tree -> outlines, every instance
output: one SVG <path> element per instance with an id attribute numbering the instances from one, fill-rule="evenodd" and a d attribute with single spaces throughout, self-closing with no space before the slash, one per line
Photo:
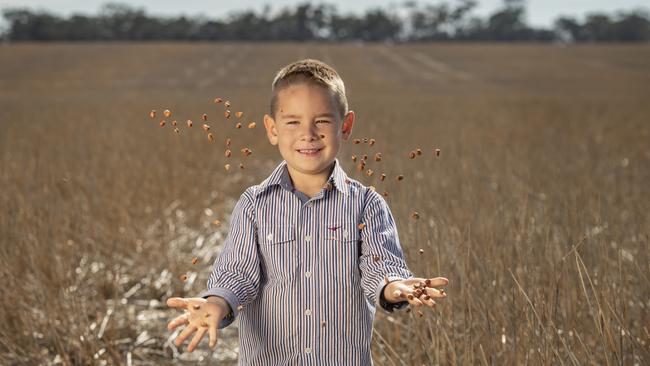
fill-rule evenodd
<path id="1" fill-rule="evenodd" d="M 511 41 L 524 39 L 528 29 L 524 21 L 525 9 L 525 5 L 524 0 L 504 0 L 504 7 L 500 10 L 496 12 L 489 17 L 486 31 L 490 39 L 502 41 Z"/>
<path id="2" fill-rule="evenodd" d="M 62 19 L 56 16 L 47 13 L 41 12 L 34 13 L 26 9 L 7 9 L 3 11 L 3 15 L 10 25 L 9 36 L 11 40 L 25 41 L 26 40 L 40 40 L 47 41 L 65 39 L 65 32 Z"/>
<path id="3" fill-rule="evenodd" d="M 573 17 L 558 17 L 554 22 L 554 26 L 561 39 L 568 41 L 576 42 L 585 40 L 586 36 L 583 29 L 581 24 Z"/>
<path id="4" fill-rule="evenodd" d="M 110 40 L 123 40 L 134 39 L 135 28 L 137 27 L 138 21 L 143 21 L 146 17 L 143 10 L 139 9 L 133 8 L 127 4 L 117 3 L 108 3 L 101 8 L 99 16 L 99 20 L 102 24 L 104 29 L 104 36 Z"/>
<path id="5" fill-rule="evenodd" d="M 331 15 L 329 26 L 332 40 L 337 41 L 344 41 L 361 40 L 362 37 L 361 30 L 363 26 L 362 21 L 357 17 L 353 15 L 339 15 L 335 13 Z"/>
<path id="6" fill-rule="evenodd" d="M 650 40 L 650 17 L 647 12 L 640 10 L 627 13 L 620 13 L 619 18 L 614 24 L 615 39 L 619 41 L 625 41 L 629 42 L 640 41 L 646 41 Z"/>
<path id="7" fill-rule="evenodd" d="M 427 5 L 422 9 L 413 7 L 409 15 L 411 23 L 411 32 L 409 38 L 416 41 L 431 40 L 441 40 L 449 38 L 448 28 L 451 12 L 449 4 L 443 3 L 438 5 Z"/>
<path id="8" fill-rule="evenodd" d="M 401 29 L 401 24 L 399 20 L 389 15 L 380 9 L 376 9 L 367 11 L 361 23 L 361 38 L 365 41 L 395 41 Z"/>
<path id="9" fill-rule="evenodd" d="M 502 7 L 486 18 L 470 16 L 478 0 L 441 1 L 436 4 L 421 5 L 412 0 L 402 3 L 403 12 L 392 9 L 373 8 L 360 15 L 338 13 L 335 6 L 328 4 L 314 4 L 304 1 L 292 7 L 285 7 L 273 15 L 269 4 L 259 14 L 251 10 L 241 11 L 220 19 L 148 16 L 144 10 L 122 3 L 107 3 L 96 16 L 74 14 L 66 19 L 49 13 L 24 9 L 6 9 L 2 12 L 7 26 L 2 38 L 11 41 L 49 41 L 64 40 L 77 41 L 136 40 L 140 41 L 159 40 L 210 40 L 214 41 L 227 40 L 267 41 L 272 40 L 297 41 L 359 41 L 374 42 L 397 41 L 445 41 L 449 40 L 474 41 L 551 41 L 559 39 L 573 42 L 632 41 L 637 42 L 650 40 L 650 17 L 645 9 L 614 14 L 591 13 L 582 21 L 569 17 L 557 17 L 553 29 L 535 28 L 528 26 L 525 20 L 526 0 L 504 0 Z"/>
<path id="10" fill-rule="evenodd" d="M 588 15 L 585 23 L 583 27 L 584 28 L 587 40 L 592 41 L 609 41 L 614 40 L 612 29 L 613 29 L 612 21 L 608 15 L 603 13 L 593 13 Z"/>

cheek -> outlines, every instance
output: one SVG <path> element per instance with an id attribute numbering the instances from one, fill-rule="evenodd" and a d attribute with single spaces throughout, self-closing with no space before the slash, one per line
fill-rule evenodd
<path id="1" fill-rule="evenodd" d="M 282 148 L 287 149 L 291 149 L 292 144 L 293 146 L 294 139 L 291 133 L 287 133 L 285 130 L 278 140 L 278 145 Z"/>
<path id="2" fill-rule="evenodd" d="M 336 135 L 339 131 L 339 130 L 335 124 L 329 124 L 324 126 L 319 129 L 319 133 L 323 134 L 327 136 L 336 136 Z"/>

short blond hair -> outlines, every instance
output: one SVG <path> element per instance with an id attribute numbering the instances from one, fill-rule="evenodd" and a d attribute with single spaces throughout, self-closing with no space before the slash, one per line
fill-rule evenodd
<path id="1" fill-rule="evenodd" d="M 343 119 L 348 110 L 348 104 L 343 81 L 334 68 L 321 61 L 313 59 L 303 59 L 284 66 L 276 75 L 272 83 L 270 109 L 271 117 L 275 119 L 275 115 L 277 104 L 278 92 L 287 87 L 294 84 L 305 83 L 309 83 L 321 86 L 325 88 L 329 91 L 336 102 L 341 119 Z"/>

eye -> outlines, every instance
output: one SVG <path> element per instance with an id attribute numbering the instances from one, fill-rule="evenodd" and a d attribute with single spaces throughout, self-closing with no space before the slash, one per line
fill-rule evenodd
<path id="1" fill-rule="evenodd" d="M 330 121 L 328 120 L 317 120 L 316 123 L 330 123 Z"/>
<path id="2" fill-rule="evenodd" d="M 294 124 L 298 124 L 300 122 L 293 120 L 295 121 L 291 121 L 285 122 L 290 125 Z"/>

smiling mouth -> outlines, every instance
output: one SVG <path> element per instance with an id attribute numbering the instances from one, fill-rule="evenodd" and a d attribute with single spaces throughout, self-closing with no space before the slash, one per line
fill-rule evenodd
<path id="1" fill-rule="evenodd" d="M 322 149 L 323 148 L 320 148 L 316 149 L 301 149 L 295 150 L 301 154 L 310 156 L 317 155 Z"/>

